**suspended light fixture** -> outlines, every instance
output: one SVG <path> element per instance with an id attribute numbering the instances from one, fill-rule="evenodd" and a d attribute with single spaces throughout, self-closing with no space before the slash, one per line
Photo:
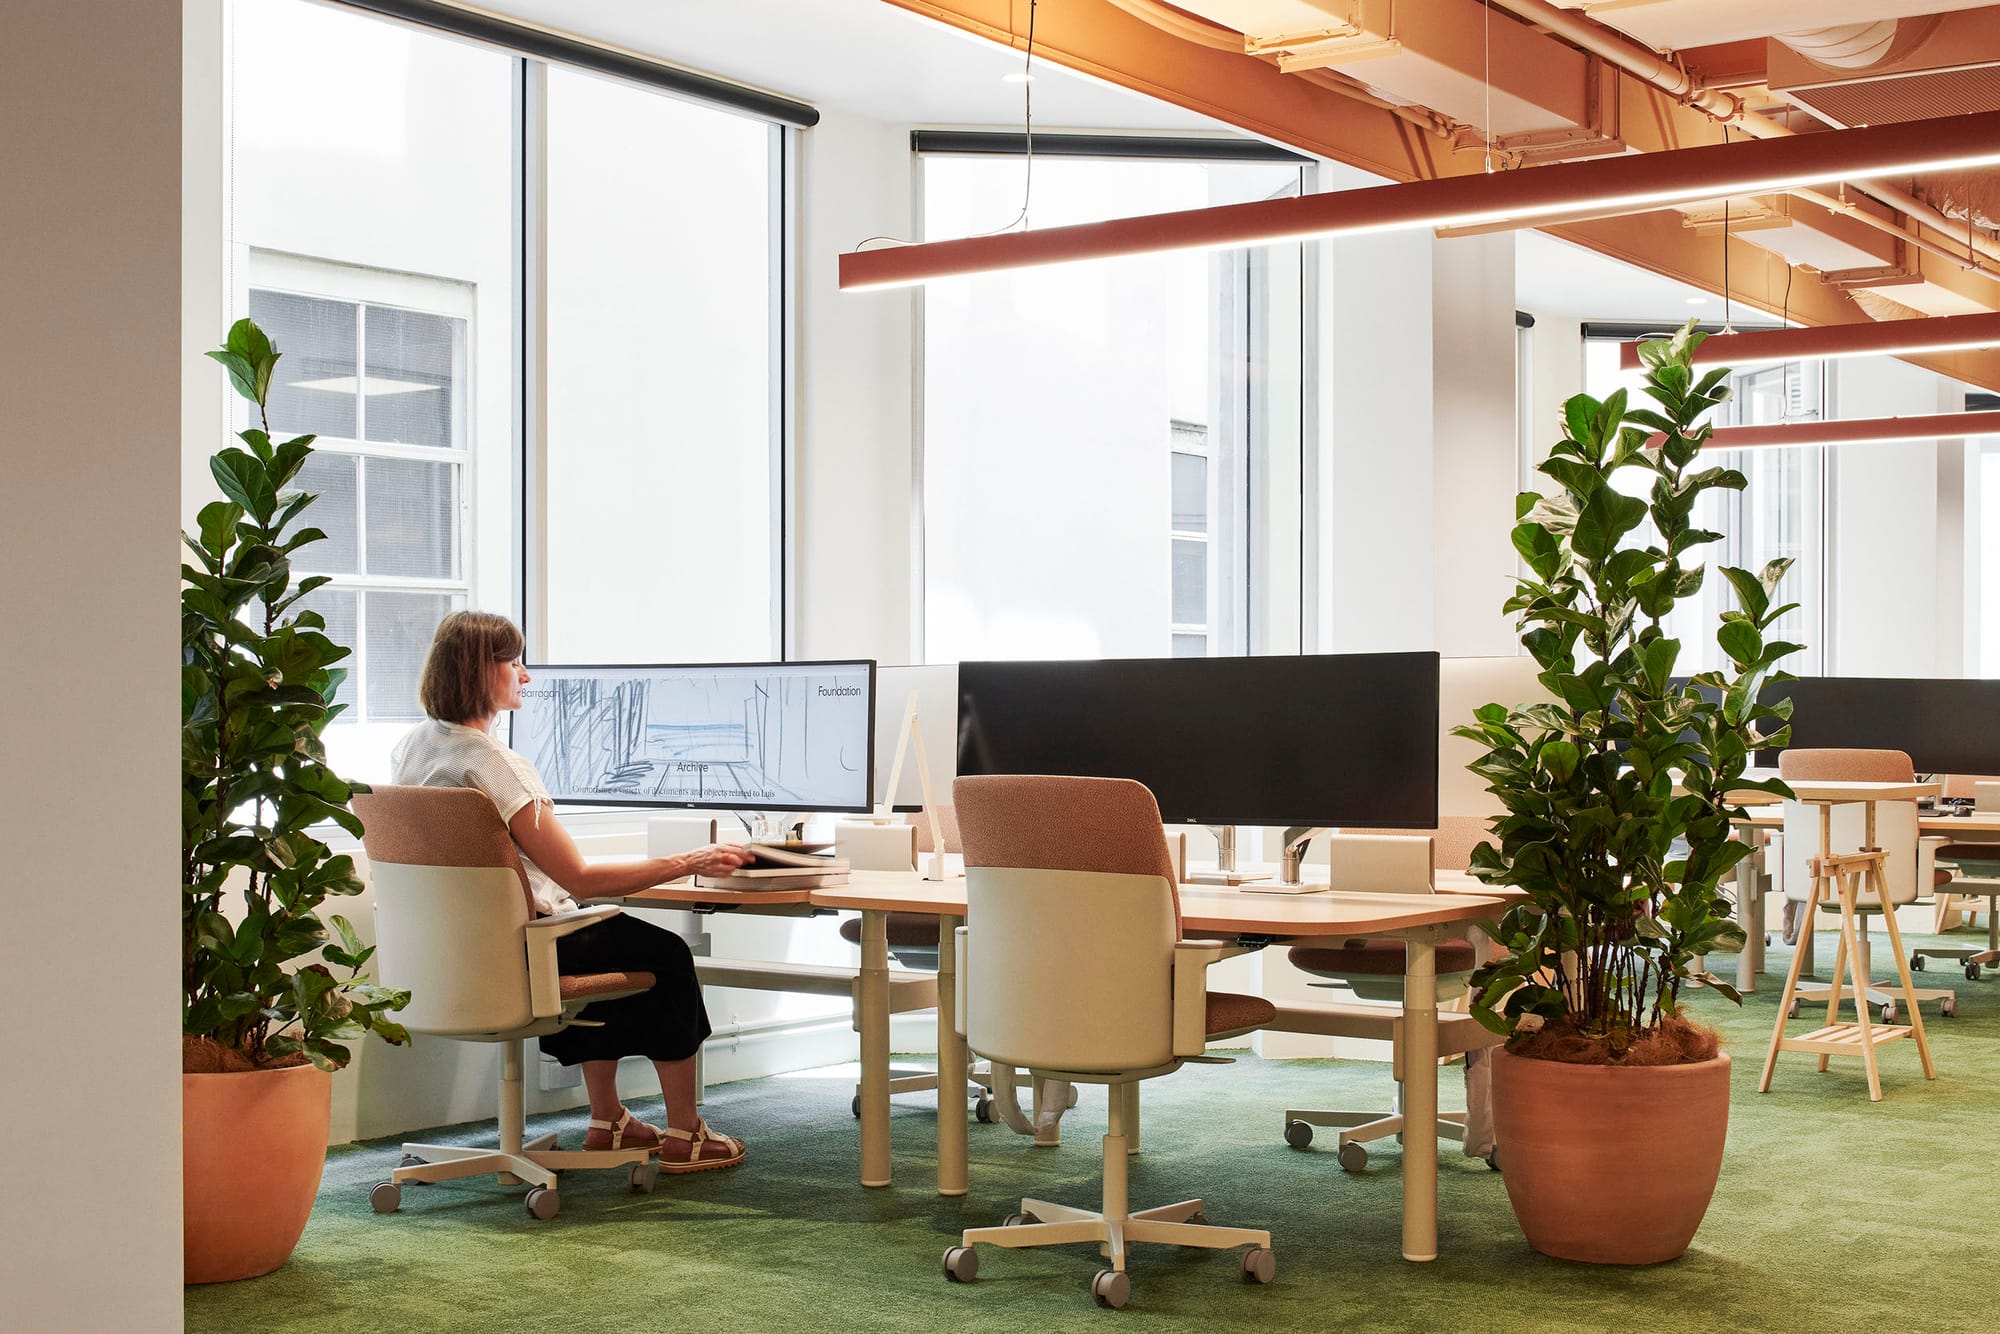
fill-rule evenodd
<path id="1" fill-rule="evenodd" d="M 1704 444 L 1707 449 L 1726 449 L 1780 446 L 1819 446 L 1957 439 L 2000 434 L 2000 410 L 1866 419 L 1785 422 L 1776 424 L 1718 427 Z"/>
<path id="2" fill-rule="evenodd" d="M 1868 355 L 1910 355 L 2000 346 L 2000 312 L 1921 318 L 1891 321 L 1779 329 L 1712 335 L 1696 349 L 1691 364 L 1736 366 L 1796 360 L 1841 358 Z M 1619 363 L 1625 371 L 1642 368 L 1638 341 L 1622 344 Z"/>
<path id="3" fill-rule="evenodd" d="M 1491 174 L 1474 174 L 1076 225 L 848 252 L 839 257 L 839 285 L 844 291 L 896 286 L 982 272 L 1142 254 L 1264 245 L 1337 235 L 1507 222 L 1522 226 L 1588 209 L 1627 214 L 1703 200 L 1766 193 L 1807 185 L 2000 163 L 2000 110 L 1859 128 L 1601 158 Z"/>

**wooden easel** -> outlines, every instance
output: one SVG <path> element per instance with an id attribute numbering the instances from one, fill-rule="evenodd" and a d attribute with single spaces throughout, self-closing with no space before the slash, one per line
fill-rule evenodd
<path id="1" fill-rule="evenodd" d="M 1786 1037 L 1785 1028 L 1798 987 L 1806 949 L 1794 950 L 1758 1092 L 1768 1092 L 1780 1051 L 1816 1052 L 1819 1071 L 1826 1071 L 1833 1055 L 1860 1055 L 1865 1065 L 1871 1101 L 1882 1099 L 1876 1049 L 1887 1042 L 1914 1036 L 1926 1079 L 1936 1078 L 1911 975 L 1882 870 L 1888 854 L 1875 844 L 1875 800 L 1864 798 L 1866 827 L 1862 850 L 1837 856 L 1831 852 L 1831 809 L 1835 801 L 1819 800 L 1819 855 L 1808 862 L 1813 879 L 1805 909 L 1805 931 L 1815 930 L 1817 910 L 1823 898 L 1837 898 L 1840 906 L 1840 932 L 1827 997 L 1828 1007 L 1824 1026 L 1798 1037 Z M 1858 896 L 1871 890 L 1881 905 L 1910 1021 L 1906 1026 L 1872 1022 L 1868 1000 L 1869 980 L 1864 971 Z M 1839 1021 L 1845 969 L 1849 971 L 1857 1003 L 1857 1021 L 1851 1024 Z"/>

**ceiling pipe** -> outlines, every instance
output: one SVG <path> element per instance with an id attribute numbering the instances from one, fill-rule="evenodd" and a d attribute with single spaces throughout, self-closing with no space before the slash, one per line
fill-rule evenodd
<path id="1" fill-rule="evenodd" d="M 2000 271 L 1981 262 L 1981 254 L 1976 250 L 1961 254 L 1930 241 L 1890 219 L 1881 217 L 1859 207 L 1854 201 L 1811 188 L 1801 188 L 1791 192 L 1798 197 L 1894 237 L 1915 248 L 1948 261 L 1960 268 L 1995 281 L 2000 281 Z"/>
<path id="2" fill-rule="evenodd" d="M 1786 126 L 1751 111 L 1734 95 L 1705 88 L 1681 67 L 1645 45 L 1575 11 L 1560 9 L 1544 0 L 1488 0 L 1510 12 L 1596 54 L 1682 102 L 1726 124 L 1735 124 L 1753 138 L 1781 138 L 1796 133 Z M 1853 181 L 1850 187 L 1947 236 L 1989 259 L 2000 261 L 2000 245 L 1959 224 L 1910 192 L 1875 181 Z"/>
<path id="3" fill-rule="evenodd" d="M 1545 0 L 1496 0 L 1500 7 L 1614 64 L 1682 102 L 1722 121 L 1734 120 L 1746 114 L 1742 100 L 1731 93 L 1703 86 L 1679 63 L 1575 11 L 1559 8 Z"/>

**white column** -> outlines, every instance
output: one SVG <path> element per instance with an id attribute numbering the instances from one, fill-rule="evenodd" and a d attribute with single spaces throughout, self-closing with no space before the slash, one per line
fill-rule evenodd
<path id="1" fill-rule="evenodd" d="M 0 621 L 8 630 L 0 664 L 0 725 L 9 757 L 0 774 L 8 859 L 9 923 L 0 938 L 0 1007 L 15 1018 L 0 1096 L 0 1122 L 15 1131 L 0 1219 L 0 1283 L 11 1328 L 179 1329 L 181 1318 L 178 1002 L 177 524 L 180 498 L 183 8 L 179 3 L 11 0 L 0 40 L 0 125 L 7 126 L 0 179 L 0 281 L 9 316 L 0 326 L 0 458 L 6 459 L 0 493 Z M 118 1108 L 116 1145 L 97 1152 L 35 1152 L 75 1123 L 78 1107 Z M 106 1282 L 106 1257 L 115 1257 L 117 1282 Z"/>

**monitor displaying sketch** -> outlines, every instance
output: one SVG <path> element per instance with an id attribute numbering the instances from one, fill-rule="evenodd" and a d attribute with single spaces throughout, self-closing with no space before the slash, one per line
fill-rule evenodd
<path id="1" fill-rule="evenodd" d="M 863 661 L 624 667 L 530 666 L 521 709 L 512 716 L 511 746 L 534 764 L 557 802 L 745 810 L 862 812 L 870 807 L 876 664 Z"/>

